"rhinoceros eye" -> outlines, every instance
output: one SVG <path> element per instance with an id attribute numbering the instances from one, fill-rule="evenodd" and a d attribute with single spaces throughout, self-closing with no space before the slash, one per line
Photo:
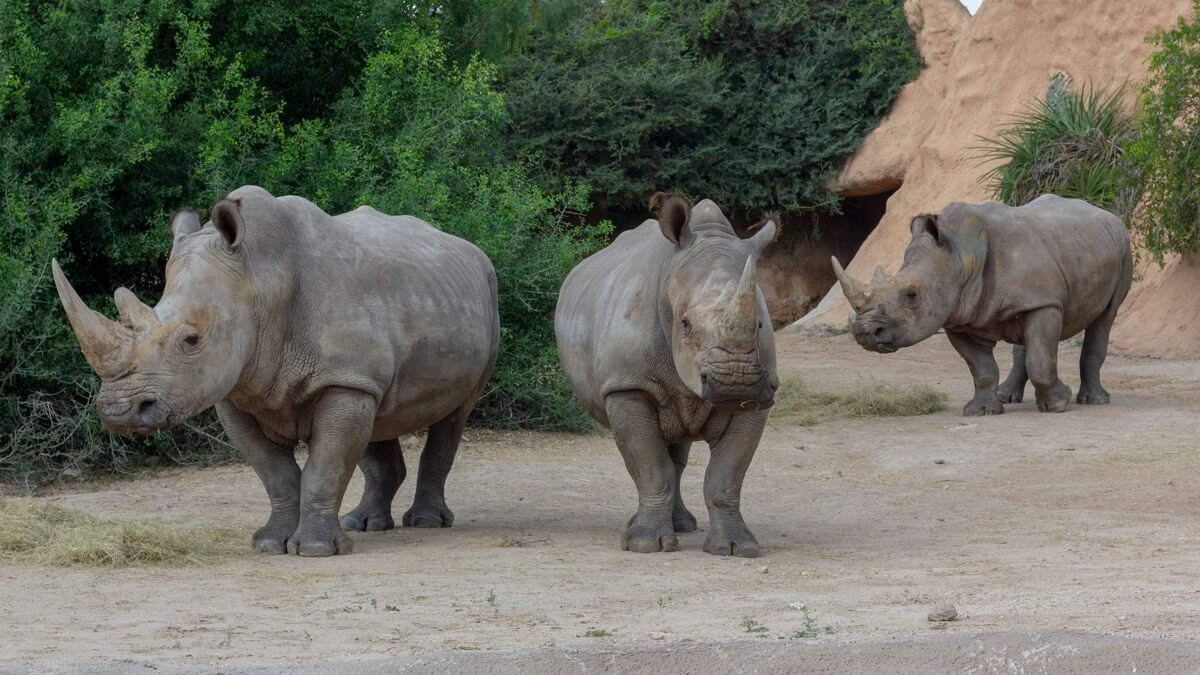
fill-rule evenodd
<path id="1" fill-rule="evenodd" d="M 681 319 L 681 324 L 685 334 L 690 334 L 692 327 L 691 321 L 686 317 Z"/>
<path id="2" fill-rule="evenodd" d="M 197 346 L 200 340 L 200 336 L 197 334 L 188 334 L 183 340 L 184 344 L 190 347 L 194 347 Z"/>

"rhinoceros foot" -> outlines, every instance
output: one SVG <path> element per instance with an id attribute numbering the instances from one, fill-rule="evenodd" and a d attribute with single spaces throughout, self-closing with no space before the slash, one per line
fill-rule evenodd
<path id="1" fill-rule="evenodd" d="M 273 512 L 267 523 L 252 536 L 252 550 L 265 553 L 282 554 L 287 553 L 287 542 L 295 531 L 298 521 L 298 514 L 291 512 Z"/>
<path id="2" fill-rule="evenodd" d="M 703 545 L 703 550 L 711 554 L 725 556 L 732 555 L 738 557 L 752 558 L 760 556 L 760 547 L 752 533 L 743 524 L 738 526 L 719 528 L 714 527 L 707 537 Z"/>
<path id="3" fill-rule="evenodd" d="M 422 501 L 419 497 L 402 517 L 402 526 L 407 527 L 430 528 L 445 527 L 451 527 L 454 520 L 454 515 L 443 500 L 436 500 Z"/>
<path id="4" fill-rule="evenodd" d="M 976 416 L 997 415 L 1005 413 L 1004 407 L 1000 400 L 996 398 L 992 398 L 982 400 L 974 399 L 966 404 L 963 409 L 963 416 Z"/>
<path id="5" fill-rule="evenodd" d="M 382 511 L 365 507 L 361 505 L 350 512 L 341 517 L 340 522 L 343 529 L 351 531 L 382 531 L 392 529 L 396 526 L 390 510 Z"/>
<path id="6" fill-rule="evenodd" d="M 1061 381 L 1057 381 L 1047 394 L 1040 391 L 1037 392 L 1037 406 L 1040 412 L 1065 412 L 1071 399 L 1071 391 L 1069 387 Z"/>
<path id="7" fill-rule="evenodd" d="M 679 550 L 679 546 L 675 528 L 673 524 L 646 525 L 636 522 L 631 522 L 624 532 L 622 538 L 622 549 L 639 553 L 674 552 Z"/>
<path id="8" fill-rule="evenodd" d="M 1001 384 L 997 389 L 997 399 L 1002 403 L 1018 403 L 1023 402 L 1024 386 L 1019 389 L 1006 387 L 1006 384 Z"/>
<path id="9" fill-rule="evenodd" d="M 674 531 L 677 533 L 686 533 L 695 532 L 698 528 L 698 523 L 696 517 L 687 509 L 681 505 L 677 505 L 672 516 Z"/>
<path id="10" fill-rule="evenodd" d="M 353 542 L 343 531 L 337 520 L 333 516 L 310 517 L 307 522 L 303 522 L 287 541 L 287 553 L 308 557 L 325 557 L 337 554 L 350 554 L 353 549 Z"/>
<path id="11" fill-rule="evenodd" d="M 1109 394 L 1103 387 L 1097 386 L 1090 388 L 1086 388 L 1081 386 L 1081 388 L 1077 394 L 1076 398 L 1076 402 L 1080 404 L 1107 404 L 1111 401 Z"/>

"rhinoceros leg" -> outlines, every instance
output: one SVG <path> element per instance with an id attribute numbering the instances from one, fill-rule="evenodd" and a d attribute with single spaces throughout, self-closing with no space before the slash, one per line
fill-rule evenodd
<path id="1" fill-rule="evenodd" d="M 299 524 L 301 471 L 295 459 L 295 450 L 292 446 L 273 442 L 265 436 L 256 420 L 251 416 L 240 411 L 228 402 L 222 401 L 215 406 L 222 425 L 231 441 L 259 476 L 269 496 L 271 512 L 268 522 L 252 536 L 252 546 L 254 550 L 271 553 L 286 553 L 288 540 Z"/>
<path id="2" fill-rule="evenodd" d="M 358 465 L 364 475 L 365 481 L 364 490 L 359 504 L 355 509 L 340 518 L 343 529 L 361 531 L 379 531 L 395 528 L 395 523 L 391 513 L 392 500 L 406 476 L 406 469 L 401 448 L 397 439 L 368 443 Z"/>
<path id="3" fill-rule="evenodd" d="M 673 443 L 668 446 L 668 453 L 676 469 L 676 475 L 672 516 L 673 525 L 675 532 L 694 532 L 697 528 L 697 521 L 695 517 L 684 505 L 680 490 L 682 473 L 686 467 L 691 446 L 690 442 Z"/>
<path id="4" fill-rule="evenodd" d="M 1080 368 L 1081 384 L 1076 399 L 1079 404 L 1106 404 L 1110 402 L 1109 393 L 1102 387 L 1100 379 L 1100 370 L 1105 360 L 1108 346 L 1110 330 L 1120 303 L 1124 298 L 1123 292 L 1108 307 L 1103 314 L 1084 330 L 1084 340 L 1080 357 Z"/>
<path id="5" fill-rule="evenodd" d="M 1038 409 L 1043 412 L 1061 412 L 1065 411 L 1071 398 L 1071 389 L 1058 378 L 1057 366 L 1058 346 L 1062 329 L 1062 316 L 1059 310 L 1051 308 L 1043 308 L 1030 313 L 1025 318 L 1026 364 L 1030 379 L 1034 386 Z"/>
<path id="6" fill-rule="evenodd" d="M 998 367 L 993 354 L 994 344 L 981 342 L 964 333 L 947 330 L 946 335 L 954 348 L 966 362 L 973 378 L 975 390 L 974 397 L 964 407 L 963 412 L 964 416 L 980 416 L 1004 413 L 1004 408 L 997 396 Z"/>
<path id="7" fill-rule="evenodd" d="M 1019 403 L 1023 401 L 1023 394 L 1028 378 L 1025 360 L 1026 356 L 1026 349 L 1024 345 L 1014 345 L 1012 351 L 1013 364 L 1007 379 L 997 387 L 997 399 L 1002 403 Z"/>
<path id="8" fill-rule="evenodd" d="M 474 402 L 469 405 L 463 406 L 450 415 L 430 426 L 419 464 L 417 483 L 413 504 L 403 516 L 402 523 L 405 527 L 451 527 L 455 516 L 445 503 L 445 482 L 459 447 L 469 413 Z"/>
<path id="9" fill-rule="evenodd" d="M 355 466 L 369 440 L 377 408 L 376 400 L 368 393 L 344 389 L 330 389 L 322 396 L 313 415 L 308 459 L 301 474 L 301 496 L 299 525 L 288 541 L 288 552 L 305 556 L 326 556 L 350 553 L 354 544 L 342 529 L 338 517 L 341 502 Z"/>
<path id="10" fill-rule="evenodd" d="M 673 462 L 660 429 L 657 409 L 652 400 L 642 392 L 626 391 L 612 394 L 605 398 L 606 414 L 618 448 L 638 491 L 638 510 L 630 520 L 622 536 L 622 549 L 642 553 L 678 551 L 678 544 L 673 519 L 677 491 L 678 465 Z"/>
<path id="11" fill-rule="evenodd" d="M 704 492 L 710 520 L 708 534 L 702 550 L 717 555 L 732 555 L 742 557 L 757 557 L 760 551 L 758 542 L 745 524 L 740 509 L 740 495 L 744 477 L 753 457 L 765 426 L 767 411 L 735 414 L 720 439 L 710 440 L 711 456 L 705 475 Z"/>

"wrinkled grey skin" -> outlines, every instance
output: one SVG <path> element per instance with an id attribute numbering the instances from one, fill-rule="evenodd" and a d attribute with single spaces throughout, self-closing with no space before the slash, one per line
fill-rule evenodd
<path id="1" fill-rule="evenodd" d="M 703 550 L 713 554 L 755 557 L 760 548 L 740 514 L 742 480 L 759 442 L 778 382 L 773 339 L 765 303 L 754 281 L 755 259 L 775 236 L 776 224 L 769 220 L 751 239 L 739 239 L 717 205 L 705 199 L 692 210 L 680 197 L 666 197 L 659 221 L 647 220 L 574 268 L 563 284 L 557 305 L 555 324 L 559 356 L 571 388 L 589 414 L 611 430 L 638 491 L 639 507 L 622 536 L 622 548 L 637 552 L 678 551 L 677 532 L 695 531 L 696 519 L 683 504 L 678 485 L 693 441 L 705 440 L 712 450 L 705 476 L 704 495 L 711 522 Z"/>
<path id="2" fill-rule="evenodd" d="M 271 502 L 271 516 L 251 541 L 258 551 L 318 556 L 351 552 L 353 542 L 341 529 L 380 530 L 394 527 L 390 504 L 406 472 L 397 436 L 428 428 L 413 505 L 402 519 L 406 526 L 449 527 L 454 519 L 444 500 L 444 485 L 469 413 L 487 381 L 496 358 L 499 333 L 496 278 L 490 262 L 480 250 L 413 217 L 385 215 L 367 206 L 334 218 L 299 196 L 276 197 L 251 185 L 233 192 L 214 207 L 211 221 L 202 226 L 197 213 L 183 210 L 173 218 L 174 245 L 166 269 L 165 293 L 153 309 L 141 303 L 124 287 L 115 293 L 122 320 L 114 323 L 85 307 L 54 263 L 58 291 L 86 356 L 103 381 L 97 405 L 104 425 L 115 431 L 149 433 L 174 426 L 214 405 L 229 437 L 262 479 Z M 339 522 L 338 510 L 356 462 L 367 480 L 361 503 Z M 293 455 L 298 441 L 308 444 L 309 455 L 302 471 Z"/>
<path id="3" fill-rule="evenodd" d="M 1010 207 L 998 202 L 949 203 L 940 215 L 920 215 L 911 222 L 912 238 L 899 271 L 890 278 L 877 268 L 875 279 L 867 286 L 847 275 L 835 259 L 833 265 L 853 309 L 849 322 L 856 340 L 868 350 L 886 353 L 917 343 L 943 327 L 953 347 L 966 360 L 974 380 L 975 396 L 964 408 L 964 416 L 1004 413 L 1003 402 L 1021 402 L 1027 379 L 1034 383 L 1038 410 L 1057 413 L 1066 409 L 1072 392 L 1058 377 L 1058 341 L 1085 331 L 1080 364 L 1081 386 L 1075 401 L 1082 404 L 1109 403 L 1109 393 L 1101 386 L 1099 373 L 1106 356 L 1111 324 L 1132 283 L 1132 260 L 1128 232 L 1117 216 L 1083 201 L 1046 194 L 1022 207 Z M 999 385 L 993 349 L 998 340 L 1014 344 L 1014 366 L 1006 381 Z"/>

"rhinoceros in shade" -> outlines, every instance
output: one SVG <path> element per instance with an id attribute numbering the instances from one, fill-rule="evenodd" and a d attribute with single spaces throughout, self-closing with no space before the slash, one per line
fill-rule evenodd
<path id="1" fill-rule="evenodd" d="M 414 503 L 402 520 L 406 526 L 449 526 L 454 519 L 444 500 L 444 485 L 468 417 L 492 370 L 498 346 L 497 286 L 492 264 L 479 249 L 416 218 L 386 215 L 366 206 L 332 217 L 305 199 L 291 196 L 277 198 L 260 188 L 247 185 L 215 204 L 210 222 L 202 226 L 197 212 L 183 210 L 172 219 L 173 242 L 162 299 L 151 309 L 123 287 L 114 293 L 121 320 L 117 323 L 86 307 L 55 262 L 53 268 L 59 295 L 88 362 L 103 380 L 97 405 L 104 425 L 113 431 L 150 433 L 172 427 L 214 405 L 229 437 L 260 477 L 270 498 L 271 517 L 251 538 L 259 551 L 317 556 L 351 552 L 353 542 L 341 529 L 378 530 L 394 527 L 390 503 L 406 473 L 397 436 L 428 428 Z M 367 479 L 361 503 L 339 522 L 338 510 L 356 461 Z M 302 471 L 294 459 L 297 442 L 306 442 L 310 453 Z"/>
<path id="2" fill-rule="evenodd" d="M 711 523 L 703 550 L 716 554 L 755 557 L 760 549 L 739 511 L 743 478 L 757 447 L 778 382 L 770 320 L 755 278 L 756 257 L 775 238 L 776 224 L 768 219 L 750 239 L 740 239 L 717 205 L 705 199 L 693 208 L 682 198 L 655 195 L 662 202 L 659 220 L 647 220 L 574 268 L 561 287 L 555 318 L 558 351 L 563 369 L 574 392 L 588 413 L 611 430 L 638 491 L 639 507 L 622 536 L 622 548 L 638 552 L 677 551 L 677 532 L 695 531 L 698 522 L 683 504 L 678 485 L 693 441 L 705 440 L 712 450 L 704 482 L 704 496 Z"/>
<path id="3" fill-rule="evenodd" d="M 974 380 L 975 396 L 964 408 L 964 415 L 1003 414 L 1003 402 L 1020 402 L 1027 379 L 1033 381 L 1039 411 L 1060 412 L 1066 409 L 1072 392 L 1058 377 L 1058 341 L 1085 331 L 1080 361 L 1081 386 L 1075 401 L 1082 404 L 1109 403 L 1109 394 L 1101 385 L 1099 373 L 1106 356 L 1111 325 L 1131 285 L 1132 261 L 1128 231 L 1116 215 L 1083 201 L 1045 194 L 1022 207 L 1012 207 L 993 201 L 974 203 L 951 202 L 939 215 L 918 215 L 911 223 L 912 239 L 905 252 L 902 266 L 894 276 L 884 274 L 881 266 L 870 284 L 863 284 L 846 273 L 835 258 L 832 266 L 851 305 L 850 325 L 856 341 L 867 350 L 886 353 L 920 342 L 941 328 L 968 366 Z M 1007 380 L 998 386 L 999 373 L 992 351 L 998 341 L 1014 343 L 1014 365 Z"/>

